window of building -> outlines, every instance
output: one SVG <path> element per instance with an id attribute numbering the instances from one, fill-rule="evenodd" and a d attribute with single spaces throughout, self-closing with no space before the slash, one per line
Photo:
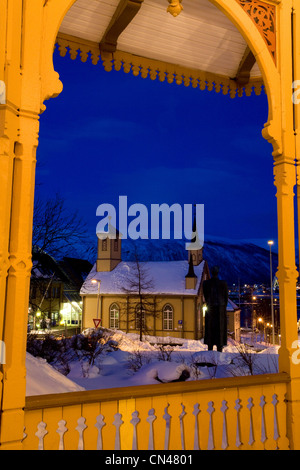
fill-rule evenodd
<path id="1" fill-rule="evenodd" d="M 52 289 L 52 296 L 53 300 L 55 298 L 60 298 L 60 286 L 54 286 Z"/>
<path id="2" fill-rule="evenodd" d="M 170 304 L 166 304 L 163 308 L 163 330 L 173 330 L 173 309 L 171 305 Z"/>
<path id="3" fill-rule="evenodd" d="M 144 307 L 140 304 L 139 303 L 136 307 L 136 329 L 139 330 L 141 325 L 140 323 L 142 320 L 142 327 L 144 330 L 145 326 L 145 311 Z"/>
<path id="4" fill-rule="evenodd" d="M 103 239 L 102 242 L 102 251 L 107 251 L 107 239 Z"/>
<path id="5" fill-rule="evenodd" d="M 120 313 L 118 304 L 114 303 L 110 306 L 109 317 L 109 322 L 110 328 L 115 329 L 119 329 L 119 313 Z"/>

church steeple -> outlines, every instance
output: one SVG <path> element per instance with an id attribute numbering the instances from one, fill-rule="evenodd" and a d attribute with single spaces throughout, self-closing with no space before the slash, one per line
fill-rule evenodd
<path id="1" fill-rule="evenodd" d="M 189 249 L 188 250 L 188 257 L 189 263 L 191 259 L 192 261 L 192 265 L 197 266 L 202 262 L 203 258 L 203 247 L 199 248 L 199 237 L 197 228 L 196 213 L 196 207 L 194 213 L 193 226 L 193 232 L 194 236 L 191 240 L 191 245 Z M 195 244 L 195 248 L 193 248 L 193 244 Z"/>
<path id="2" fill-rule="evenodd" d="M 121 237 L 119 231 L 117 230 L 109 224 L 107 232 L 97 234 L 98 238 L 98 242 L 97 259 L 96 266 L 97 272 L 102 271 L 112 271 L 121 261 Z"/>
<path id="3" fill-rule="evenodd" d="M 189 262 L 189 268 L 188 273 L 185 277 L 186 290 L 187 289 L 195 289 L 197 282 L 197 277 L 194 271 L 194 267 L 192 257 L 190 257 Z"/>

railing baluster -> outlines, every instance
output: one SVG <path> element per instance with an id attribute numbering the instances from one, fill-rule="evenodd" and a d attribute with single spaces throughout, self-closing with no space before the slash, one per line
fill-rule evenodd
<path id="1" fill-rule="evenodd" d="M 147 416 L 146 420 L 149 424 L 150 425 L 149 434 L 148 450 L 154 450 L 154 444 L 153 427 L 153 423 L 156 418 L 155 413 L 154 415 L 155 411 L 152 407 L 152 409 L 150 409 L 148 413 L 148 418 Z"/>
<path id="2" fill-rule="evenodd" d="M 184 430 L 184 428 L 183 419 L 186 414 L 185 410 L 185 406 L 181 403 L 182 411 L 180 415 L 179 416 L 180 424 L 181 442 L 181 446 L 182 450 L 185 450 Z"/>
<path id="3" fill-rule="evenodd" d="M 97 444 L 96 449 L 99 450 L 103 450 L 102 432 L 102 428 L 107 424 L 104 421 L 104 416 L 101 414 L 97 416 L 96 421 L 95 427 L 98 429 Z"/>
<path id="4" fill-rule="evenodd" d="M 84 450 L 84 443 L 83 436 L 83 432 L 87 427 L 85 424 L 85 419 L 84 417 L 80 417 L 77 421 L 78 425 L 76 428 L 76 429 L 79 433 L 78 450 Z"/>
<path id="5" fill-rule="evenodd" d="M 208 404 L 208 407 L 207 412 L 208 412 L 210 416 L 209 423 L 208 445 L 207 449 L 209 450 L 213 450 L 215 446 L 214 445 L 213 425 L 212 419 L 212 415 L 215 410 L 213 406 L 214 404 L 211 400 Z"/>
<path id="6" fill-rule="evenodd" d="M 21 442 L 23 443 L 24 441 L 27 437 L 27 435 L 25 431 L 26 429 L 25 425 L 23 429 L 23 438 Z"/>
<path id="7" fill-rule="evenodd" d="M 68 430 L 65 425 L 66 425 L 66 421 L 64 420 L 60 420 L 58 423 L 58 428 L 56 431 L 59 435 L 59 449 L 57 450 L 64 450 L 64 442 L 63 438 L 66 431 Z"/>
<path id="8" fill-rule="evenodd" d="M 254 438 L 253 425 L 252 410 L 253 404 L 253 400 L 251 397 L 248 399 L 248 403 L 247 407 L 249 411 L 250 422 L 249 435 L 249 439 L 248 444 L 251 445 L 254 443 Z"/>
<path id="9" fill-rule="evenodd" d="M 116 413 L 114 417 L 115 417 L 113 424 L 116 428 L 115 443 L 115 450 L 121 450 L 120 433 L 120 427 L 123 423 L 122 418 L 121 420 L 122 416 L 120 413 Z"/>
<path id="10" fill-rule="evenodd" d="M 38 424 L 37 429 L 39 430 L 34 434 L 38 437 L 39 441 L 38 446 L 38 450 L 44 450 L 44 437 L 48 432 L 46 429 L 47 424 L 42 421 Z"/>
<path id="11" fill-rule="evenodd" d="M 260 401 L 260 406 L 262 410 L 261 415 L 261 442 L 263 443 L 265 442 L 267 438 L 266 429 L 265 416 L 264 411 L 264 407 L 266 403 L 265 398 L 264 396 L 261 396 Z"/>
<path id="12" fill-rule="evenodd" d="M 235 407 L 234 407 L 237 412 L 237 418 L 236 435 L 236 447 L 240 447 L 242 444 L 241 440 L 240 425 L 240 418 L 239 414 L 241 407 L 242 407 L 240 403 L 242 401 L 239 399 L 238 398 L 235 402 Z"/>
<path id="13" fill-rule="evenodd" d="M 133 426 L 134 427 L 133 431 L 133 435 L 132 450 L 138 450 L 137 443 L 137 432 L 136 427 L 139 422 L 140 422 L 139 415 L 138 411 L 136 411 L 132 413 L 132 418 L 130 422 Z"/>
<path id="14" fill-rule="evenodd" d="M 198 415 L 200 412 L 199 404 L 198 403 L 194 405 L 194 409 L 193 414 L 195 417 L 194 437 L 194 450 L 200 450 L 199 442 L 199 438 L 198 419 Z"/>
<path id="15" fill-rule="evenodd" d="M 272 403 L 274 407 L 274 432 L 273 439 L 276 441 L 280 438 L 278 424 L 277 411 L 278 397 L 275 393 L 272 397 Z"/>
<path id="16" fill-rule="evenodd" d="M 228 408 L 226 400 L 223 400 L 221 410 L 223 414 L 223 422 L 222 441 L 222 449 L 225 450 L 228 446 L 227 426 L 226 417 L 226 412 Z"/>
<path id="17" fill-rule="evenodd" d="M 164 450 L 168 450 L 169 448 L 170 427 L 171 416 L 168 412 L 167 409 L 168 411 L 169 404 L 168 404 L 164 411 L 165 413 L 163 417 L 163 418 L 166 422 L 165 436 L 164 449 Z"/>

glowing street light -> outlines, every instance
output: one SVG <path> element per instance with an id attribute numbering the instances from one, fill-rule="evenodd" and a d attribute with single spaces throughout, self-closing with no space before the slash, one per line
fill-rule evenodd
<path id="1" fill-rule="evenodd" d="M 251 306 L 252 316 L 252 330 L 254 335 L 254 331 L 257 326 L 256 313 L 255 311 L 255 319 L 254 316 L 254 301 L 256 300 L 256 296 L 253 296 L 252 294 L 252 302 Z M 252 291 L 253 293 L 253 288 Z"/>
<path id="2" fill-rule="evenodd" d="M 270 278 L 271 296 L 271 309 L 272 327 L 272 341 L 273 345 L 275 345 L 275 341 L 274 322 L 274 317 L 273 298 L 273 285 L 272 266 L 272 252 L 271 250 L 273 243 L 274 245 L 274 241 L 270 240 L 269 239 L 268 243 L 270 247 Z"/>

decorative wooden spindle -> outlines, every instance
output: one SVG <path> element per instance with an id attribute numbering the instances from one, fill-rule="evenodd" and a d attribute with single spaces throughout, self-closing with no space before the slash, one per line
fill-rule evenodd
<path id="1" fill-rule="evenodd" d="M 113 424 L 116 428 L 115 443 L 115 450 L 121 450 L 120 433 L 120 428 L 123 423 L 122 418 L 121 420 L 122 416 L 120 413 L 116 413 L 114 416 L 115 420 L 114 420 Z"/>
<path id="2" fill-rule="evenodd" d="M 152 409 L 150 409 L 148 413 L 148 418 L 147 416 L 146 420 L 149 424 L 150 425 L 149 434 L 148 450 L 154 450 L 154 445 L 153 426 L 153 422 L 155 421 L 156 417 L 154 413 L 155 413 L 155 411 L 152 407 Z"/>
<path id="3" fill-rule="evenodd" d="M 253 403 L 253 399 L 251 397 L 248 399 L 248 403 L 247 407 L 249 411 L 249 418 L 250 416 L 249 425 L 249 439 L 248 444 L 251 445 L 254 443 L 254 437 L 253 426 L 252 409 L 254 405 Z"/>
<path id="4" fill-rule="evenodd" d="M 194 450 L 200 450 L 199 442 L 199 438 L 198 419 L 198 415 L 200 412 L 199 404 L 198 403 L 194 405 L 194 409 L 192 414 L 195 416 L 195 420 L 194 435 Z"/>
<path id="5" fill-rule="evenodd" d="M 164 413 L 163 418 L 166 422 L 165 436 L 164 449 L 164 450 L 168 450 L 169 448 L 170 427 L 171 416 L 168 412 L 167 409 L 168 411 L 169 403 L 165 409 L 164 408 Z"/>
<path id="6" fill-rule="evenodd" d="M 138 450 L 137 443 L 137 432 L 136 427 L 139 422 L 140 422 L 139 415 L 138 411 L 134 411 L 132 414 L 132 418 L 130 422 L 133 426 L 134 427 L 133 431 L 133 435 L 132 450 Z"/>
<path id="7" fill-rule="evenodd" d="M 88 427 L 85 424 L 85 418 L 83 417 L 81 417 L 77 420 L 78 426 L 75 428 L 79 433 L 78 450 L 84 450 L 84 445 L 83 434 L 84 430 Z"/>
<path id="8" fill-rule="evenodd" d="M 186 414 L 185 410 L 185 406 L 182 404 L 181 403 L 182 411 L 180 415 L 179 414 L 180 426 L 181 442 L 181 446 L 182 450 L 185 450 L 185 445 L 184 432 L 184 428 L 183 419 Z"/>
<path id="9" fill-rule="evenodd" d="M 211 400 L 208 404 L 208 407 L 207 412 L 208 412 L 210 416 L 209 422 L 209 426 L 208 443 L 207 450 L 213 450 L 214 448 L 214 441 L 213 428 L 212 415 L 215 410 L 213 406 L 214 404 Z"/>
<path id="10" fill-rule="evenodd" d="M 228 446 L 227 426 L 226 417 L 226 412 L 228 408 L 226 399 L 225 401 L 224 399 L 222 402 L 221 412 L 223 413 L 223 421 L 222 440 L 222 449 L 224 449 L 225 450 Z"/>
<path id="11" fill-rule="evenodd" d="M 277 406 L 278 402 L 279 402 L 277 398 L 278 398 L 277 394 L 274 394 L 272 397 L 272 403 L 274 407 L 274 433 L 273 438 L 276 442 L 278 440 L 280 436 L 279 433 L 278 421 L 277 412 Z"/>
<path id="12" fill-rule="evenodd" d="M 241 407 L 242 407 L 240 403 L 241 401 L 242 400 L 238 399 L 235 401 L 235 405 L 234 409 L 235 409 L 237 413 L 237 417 L 236 434 L 236 447 L 240 447 L 242 444 L 241 440 L 240 425 L 240 417 L 239 415 Z"/>
<path id="13" fill-rule="evenodd" d="M 58 450 L 64 450 L 64 435 L 67 430 L 68 430 L 65 425 L 66 425 L 66 421 L 64 420 L 60 420 L 58 423 L 58 428 L 56 431 L 59 435 L 59 446 Z"/>
<path id="14" fill-rule="evenodd" d="M 260 400 L 261 414 L 261 442 L 263 443 L 265 442 L 267 438 L 266 429 L 265 416 L 264 411 L 264 407 L 266 403 L 265 398 L 264 396 L 261 396 Z"/>
<path id="15" fill-rule="evenodd" d="M 37 429 L 38 429 L 36 433 L 35 434 L 36 438 L 37 436 L 39 441 L 38 446 L 38 450 L 44 450 L 44 437 L 48 432 L 46 429 L 47 424 L 42 421 L 38 424 Z"/>
<path id="16" fill-rule="evenodd" d="M 102 432 L 102 428 L 107 424 L 104 421 L 104 416 L 101 414 L 97 416 L 96 421 L 95 427 L 98 429 L 97 443 L 96 448 L 98 450 L 103 450 Z"/>

